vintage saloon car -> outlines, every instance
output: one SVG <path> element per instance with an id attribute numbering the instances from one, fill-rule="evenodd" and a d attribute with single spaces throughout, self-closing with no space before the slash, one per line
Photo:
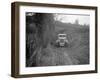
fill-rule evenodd
<path id="1" fill-rule="evenodd" d="M 68 42 L 67 35 L 65 34 L 58 34 L 58 39 L 56 41 L 56 45 L 59 47 L 64 47 L 68 46 Z"/>

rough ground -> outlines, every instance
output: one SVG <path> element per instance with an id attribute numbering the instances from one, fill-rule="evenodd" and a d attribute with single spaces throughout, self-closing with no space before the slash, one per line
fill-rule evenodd
<path id="1" fill-rule="evenodd" d="M 78 64 L 78 61 L 72 57 L 71 58 L 70 52 L 71 51 L 66 48 L 63 48 L 59 47 L 61 48 L 56 48 L 55 46 L 55 48 L 50 45 L 47 45 L 49 46 L 45 49 L 44 50 L 41 55 L 41 57 L 39 54 L 40 58 L 39 65 L 37 66 L 51 66 L 64 65 L 71 65 Z"/>

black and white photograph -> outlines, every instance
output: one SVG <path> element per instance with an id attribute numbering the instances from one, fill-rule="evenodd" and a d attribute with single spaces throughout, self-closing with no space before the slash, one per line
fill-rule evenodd
<path id="1" fill-rule="evenodd" d="M 78 74 L 93 73 L 97 73 L 97 7 L 93 6 L 70 5 L 47 4 L 37 3 L 17 2 L 16 2 L 12 4 L 12 58 L 12 76 L 17 77 L 31 77 L 48 76 L 63 75 Z"/>
<path id="2" fill-rule="evenodd" d="M 90 15 L 78 14 L 68 14 L 50 13 L 42 13 L 26 12 L 26 67 L 30 67 L 45 66 L 53 66 L 70 65 L 76 65 L 89 64 L 89 37 L 90 19 Z"/>

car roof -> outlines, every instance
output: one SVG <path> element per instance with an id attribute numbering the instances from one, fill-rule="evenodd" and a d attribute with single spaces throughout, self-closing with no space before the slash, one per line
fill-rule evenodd
<path id="1" fill-rule="evenodd" d="M 57 34 L 60 35 L 67 35 L 65 34 Z"/>

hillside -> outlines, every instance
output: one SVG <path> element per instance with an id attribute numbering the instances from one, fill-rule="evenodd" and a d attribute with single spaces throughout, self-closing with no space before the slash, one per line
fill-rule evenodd
<path id="1" fill-rule="evenodd" d="M 64 23 L 58 22 L 56 25 L 56 31 L 57 35 L 59 33 L 65 33 L 69 36 L 67 36 L 69 40 L 70 44 L 69 42 L 69 47 L 66 48 L 69 53 L 70 57 L 72 57 L 72 60 L 78 60 L 79 64 L 88 64 L 89 62 L 89 26 L 87 25 L 78 25 L 80 24 L 76 25 L 78 24 Z"/>

